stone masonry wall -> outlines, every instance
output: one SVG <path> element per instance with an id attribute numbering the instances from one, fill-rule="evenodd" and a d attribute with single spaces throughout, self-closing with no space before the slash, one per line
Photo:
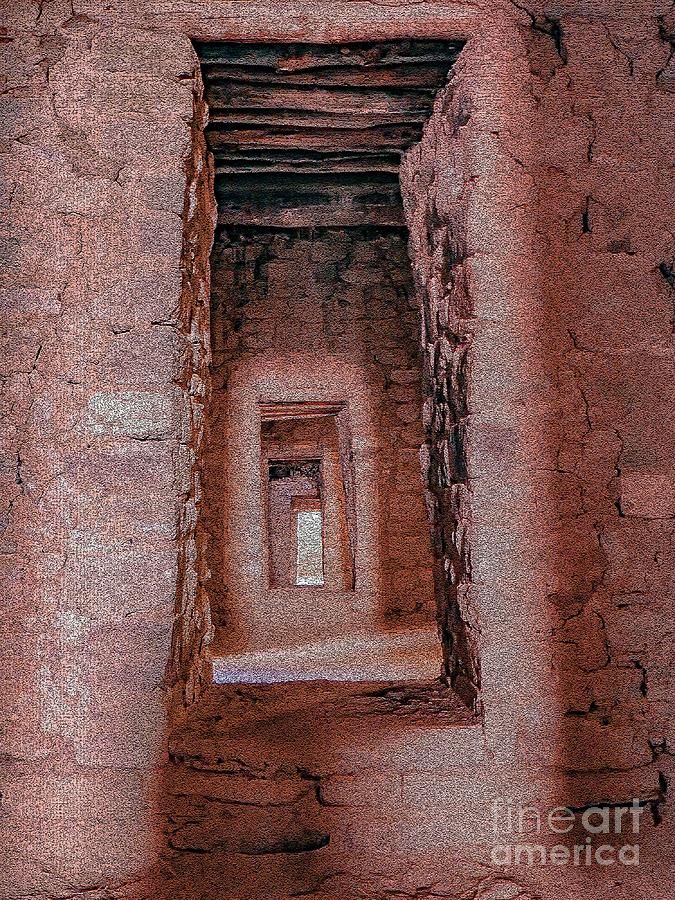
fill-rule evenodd
<path id="1" fill-rule="evenodd" d="M 182 493 L 179 503 L 180 517 L 178 529 L 179 552 L 175 619 L 172 638 L 172 651 L 168 674 L 170 681 L 183 685 L 182 701 L 188 705 L 198 697 L 202 682 L 210 679 L 209 662 L 205 650 L 212 638 L 211 614 L 206 585 L 209 577 L 206 554 L 207 542 L 203 519 L 199 514 L 202 497 L 202 462 L 207 424 L 205 413 L 211 391 L 210 312 L 210 257 L 216 217 L 213 180 L 213 164 L 205 142 L 204 131 L 208 113 L 203 97 L 203 88 L 198 70 L 194 70 L 194 106 L 191 127 L 192 156 L 188 159 L 184 211 L 183 251 L 181 264 L 183 287 L 178 323 L 183 335 L 190 337 L 184 352 L 183 367 L 179 382 L 185 399 L 182 433 L 178 459 Z M 174 321 L 166 321 L 165 326 L 176 327 Z"/>
<path id="2" fill-rule="evenodd" d="M 468 203 L 464 170 L 458 159 L 467 142 L 461 131 L 470 119 L 468 95 L 460 93 L 458 74 L 450 87 L 440 92 L 424 140 L 407 154 L 401 173 L 407 217 L 410 227 L 410 253 L 422 308 L 425 388 L 424 419 L 426 437 L 421 456 L 429 518 L 433 525 L 436 588 L 439 595 L 439 623 L 443 639 L 445 670 L 453 685 L 468 704 L 479 707 L 480 661 L 479 622 L 471 599 L 470 486 L 467 453 L 467 424 L 470 416 L 469 399 L 473 304 L 468 281 L 467 213 Z"/>
<path id="3" fill-rule="evenodd" d="M 673 841 L 672 597 L 668 493 L 673 455 L 667 406 L 673 270 L 671 207 L 673 11 L 661 0 L 410 2 L 278 3 L 20 0 L 3 10 L 3 340 L 2 728 L 1 895 L 14 898 L 308 897 L 625 898 L 670 896 Z M 449 95 L 440 101 L 406 188 L 415 210 L 434 209 L 428 236 L 414 235 L 416 278 L 441 314 L 441 331 L 467 342 L 465 482 L 470 518 L 459 512 L 472 555 L 459 607 L 472 626 L 480 661 L 482 721 L 448 715 L 448 698 L 433 702 L 388 688 L 378 696 L 208 691 L 168 725 L 166 706 L 185 695 L 181 686 L 209 623 L 179 588 L 193 556 L 178 529 L 188 514 L 194 461 L 180 446 L 195 441 L 186 386 L 192 351 L 185 311 L 185 199 L 192 155 L 196 68 L 189 40 L 366 40 L 407 36 L 467 39 Z M 640 867 L 498 867 L 489 854 L 506 829 L 492 824 L 494 799 L 550 806 L 627 803 L 636 795 L 643 804 Z M 164 688 L 176 608 L 194 623 L 174 693 Z M 471 304 L 446 326 L 447 287 L 462 270 Z M 425 252 L 465 234 L 460 266 Z"/>

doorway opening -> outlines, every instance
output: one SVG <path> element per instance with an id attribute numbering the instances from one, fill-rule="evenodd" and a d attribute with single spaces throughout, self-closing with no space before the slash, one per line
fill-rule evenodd
<path id="1" fill-rule="evenodd" d="M 439 550 L 439 522 L 430 521 L 429 485 L 423 481 L 419 455 L 430 431 L 422 409 L 433 388 L 424 367 L 427 360 L 420 302 L 413 283 L 399 173 L 402 157 L 421 139 L 437 95 L 461 49 L 461 42 L 420 40 L 325 45 L 198 43 L 209 113 L 206 138 L 215 160 L 218 225 L 211 261 L 211 321 L 214 381 L 207 493 L 209 506 L 216 680 L 297 680 L 301 677 L 386 680 L 439 676 L 443 663 L 437 622 L 447 598 L 444 549 Z"/>

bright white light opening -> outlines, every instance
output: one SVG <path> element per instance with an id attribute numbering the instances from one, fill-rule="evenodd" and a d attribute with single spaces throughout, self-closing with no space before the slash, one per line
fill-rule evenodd
<path id="1" fill-rule="evenodd" d="M 296 513 L 297 554 L 296 585 L 311 585 L 320 586 L 324 585 L 323 546 L 323 523 L 321 510 L 315 509 L 299 509 Z"/>

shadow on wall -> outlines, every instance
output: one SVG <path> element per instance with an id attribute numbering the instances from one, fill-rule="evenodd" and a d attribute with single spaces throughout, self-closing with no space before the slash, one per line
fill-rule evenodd
<path id="1" fill-rule="evenodd" d="M 591 837 L 593 847 L 641 844 L 640 867 L 658 871 L 664 857 L 655 828 L 662 822 L 671 769 L 661 737 L 647 669 L 653 646 L 661 644 L 658 609 L 669 588 L 658 560 L 665 548 L 664 531 L 641 498 L 634 513 L 623 491 L 631 486 L 621 473 L 631 460 L 667 459 L 659 419 L 666 393 L 658 347 L 669 335 L 668 290 L 650 246 L 644 255 L 622 255 L 621 228 L 631 227 L 624 216 L 612 220 L 611 210 L 623 206 L 622 190 L 602 163 L 611 150 L 631 159 L 646 154 L 637 167 L 643 174 L 632 190 L 630 205 L 641 206 L 654 189 L 649 172 L 654 147 L 644 146 L 644 122 L 622 116 L 623 142 L 601 116 L 602 98 L 584 100 L 585 113 L 579 113 L 579 93 L 601 71 L 617 109 L 629 110 L 634 102 L 634 84 L 615 63 L 616 34 L 570 29 L 563 20 L 534 18 L 519 29 L 527 54 L 535 106 L 532 144 L 528 158 L 538 191 L 537 224 L 541 297 L 533 331 L 549 401 L 541 410 L 543 461 L 549 471 L 545 500 L 551 533 L 545 555 L 552 575 L 545 598 L 552 621 L 552 665 L 556 674 L 560 718 L 553 762 L 557 770 L 557 803 L 574 811 L 578 819 L 569 834 L 555 835 L 556 841 L 571 850 Z M 614 874 L 617 886 L 638 869 L 597 865 L 576 870 L 580 883 L 596 881 L 595 891 L 607 872 Z M 594 834 L 579 819 L 591 807 L 603 808 L 588 820 L 597 828 Z M 565 121 L 565 138 L 553 147 L 549 135 L 559 133 L 560 122 Z M 603 195 L 608 206 L 598 208 L 590 195 Z M 636 801 L 640 809 L 635 820 L 628 813 Z M 645 341 L 644 351 L 636 352 L 634 342 Z M 574 148 L 585 143 L 584 153 L 576 156 Z M 641 321 L 638 333 L 631 337 L 636 319 Z M 601 891 L 612 892 L 612 878 Z M 636 295 L 633 278 L 641 284 Z"/>
<path id="2" fill-rule="evenodd" d="M 574 177 L 565 174 L 574 148 L 557 144 L 558 168 L 552 168 L 550 138 L 564 109 L 574 115 L 569 83 L 553 76 L 567 62 L 560 28 L 551 20 L 535 20 L 519 29 L 531 72 L 510 74 L 515 80 L 501 82 L 499 58 L 504 49 L 473 39 L 460 57 L 450 89 L 439 97 L 423 142 L 408 154 L 404 183 L 416 279 L 424 304 L 428 363 L 437 409 L 430 400 L 429 462 L 441 507 L 450 512 L 444 549 L 453 578 L 449 605 L 469 623 L 469 637 L 477 638 L 478 617 L 470 595 L 479 601 L 486 731 L 493 753 L 512 767 L 500 790 L 538 806 L 543 817 L 554 806 L 569 806 L 580 812 L 591 803 L 629 806 L 636 796 L 660 817 L 668 781 L 655 764 L 664 748 L 651 746 L 644 722 L 647 685 L 639 657 L 617 655 L 607 624 L 618 610 L 611 593 L 612 569 L 627 561 L 609 558 L 608 547 L 621 520 L 617 474 L 622 423 L 595 422 L 595 409 L 589 403 L 589 355 L 574 341 L 574 330 L 605 290 L 593 251 L 579 244 L 588 222 L 584 206 L 578 214 L 579 235 L 570 243 L 568 212 L 574 205 Z M 471 67 L 482 50 L 494 63 L 494 86 L 470 79 Z M 471 422 L 469 481 L 462 477 L 461 450 L 469 409 Z M 543 841 L 573 847 L 588 835 L 576 828 L 569 834 L 548 834 Z M 471 517 L 474 551 L 462 566 L 462 538 Z M 623 378 L 600 372 L 602 390 L 626 390 Z M 569 872 L 582 886 L 604 869 Z M 579 289 L 579 265 L 588 273 L 588 291 Z M 461 674 L 462 657 L 448 662 Z M 462 582 L 474 581 L 467 600 Z M 481 100 L 488 93 L 498 112 Z"/>

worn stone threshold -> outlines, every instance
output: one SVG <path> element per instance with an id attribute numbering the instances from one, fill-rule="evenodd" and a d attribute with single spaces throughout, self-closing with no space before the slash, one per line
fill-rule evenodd
<path id="1" fill-rule="evenodd" d="M 213 655 L 213 684 L 271 684 L 319 681 L 342 682 L 392 682 L 435 679 L 440 676 L 442 658 L 440 641 L 436 629 L 418 629 L 365 635 L 361 634 L 320 642 L 303 644 L 291 648 L 273 649 L 232 654 Z"/>
<path id="2" fill-rule="evenodd" d="M 298 747 L 317 740 L 322 747 L 350 746 L 367 723 L 369 741 L 388 740 L 387 735 L 398 735 L 401 729 L 438 728 L 480 726 L 480 718 L 466 706 L 444 679 L 438 678 L 431 680 L 388 682 L 339 682 L 321 681 L 307 682 L 209 686 L 189 711 L 185 722 L 172 733 L 169 750 L 174 762 L 182 762 L 194 768 L 216 771 L 232 771 L 251 754 L 253 767 L 261 765 L 259 757 L 266 748 L 293 759 Z"/>

